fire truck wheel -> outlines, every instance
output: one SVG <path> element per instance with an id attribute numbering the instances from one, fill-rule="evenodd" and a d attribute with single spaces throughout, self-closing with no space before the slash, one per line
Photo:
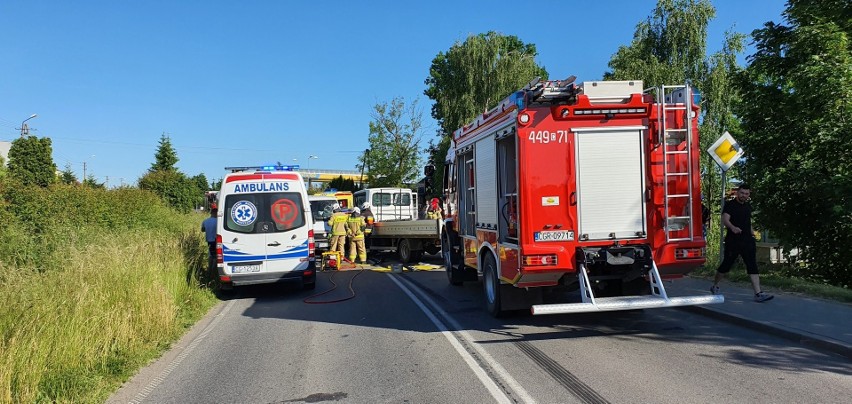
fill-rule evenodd
<path id="1" fill-rule="evenodd" d="M 463 268 L 458 268 L 453 264 L 452 249 L 450 245 L 449 235 L 447 233 L 441 240 L 442 244 L 441 247 L 441 251 L 449 283 L 456 286 L 462 285 L 464 278 Z"/>
<path id="2" fill-rule="evenodd" d="M 495 259 L 492 254 L 486 254 L 483 265 L 483 282 L 486 299 L 486 307 L 488 312 L 495 317 L 499 317 L 502 315 L 501 294 L 501 286 L 497 271 L 497 267 Z"/>

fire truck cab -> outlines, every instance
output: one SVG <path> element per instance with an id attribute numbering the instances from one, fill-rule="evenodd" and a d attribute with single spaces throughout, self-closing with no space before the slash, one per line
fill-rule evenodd
<path id="1" fill-rule="evenodd" d="M 667 86 L 643 91 L 642 81 L 594 81 L 576 85 L 573 77 L 560 81 L 535 80 L 455 132 L 445 163 L 444 192 L 445 229 L 441 243 L 450 284 L 483 278 L 488 311 L 495 316 L 506 310 L 531 308 L 533 315 L 635 309 L 723 302 L 723 296 L 667 297 L 661 280 L 679 277 L 704 264 L 705 243 L 701 228 L 699 161 L 696 96 L 689 86 Z M 545 304 L 544 290 L 580 291 L 580 303 Z"/>

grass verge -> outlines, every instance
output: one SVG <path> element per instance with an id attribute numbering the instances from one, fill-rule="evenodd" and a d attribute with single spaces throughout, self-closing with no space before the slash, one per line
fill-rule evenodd
<path id="1" fill-rule="evenodd" d="M 0 269 L 6 273 L 0 280 L 0 402 L 101 402 L 138 368 L 157 356 L 182 334 L 217 302 L 211 291 L 200 286 L 196 275 L 205 262 L 206 250 L 196 228 L 199 218 L 188 214 L 183 232 L 148 229 L 82 229 L 69 236 L 64 243 L 52 252 L 53 261 L 63 263 L 61 268 L 49 271 L 8 265 Z"/>

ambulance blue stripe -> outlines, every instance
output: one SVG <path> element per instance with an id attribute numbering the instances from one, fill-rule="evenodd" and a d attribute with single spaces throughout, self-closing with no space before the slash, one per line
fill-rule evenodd
<path id="1" fill-rule="evenodd" d="M 225 262 L 240 261 L 286 258 L 303 257 L 308 255 L 308 242 L 306 241 L 300 245 L 292 248 L 281 253 L 269 255 L 251 255 L 247 253 L 230 249 L 223 245 L 223 257 Z M 288 254 L 297 254 L 293 256 L 288 256 Z"/>
<path id="2" fill-rule="evenodd" d="M 235 255 L 227 254 L 223 254 L 223 261 L 227 262 L 267 260 L 288 259 L 308 257 L 309 255 L 308 249 L 292 249 L 283 253 L 267 255 L 254 255 L 240 254 L 242 255 L 234 254 Z"/>

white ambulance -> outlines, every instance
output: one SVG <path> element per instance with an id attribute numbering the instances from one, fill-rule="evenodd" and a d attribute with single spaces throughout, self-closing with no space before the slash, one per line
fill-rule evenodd
<path id="1" fill-rule="evenodd" d="M 284 282 L 298 282 L 306 289 L 314 289 L 316 282 L 313 230 L 310 207 L 304 182 L 300 174 L 294 171 L 299 166 L 260 166 L 256 167 L 226 167 L 230 172 L 223 179 L 219 195 L 219 211 L 217 225 L 217 259 L 218 273 L 223 289 L 244 285 Z"/>

